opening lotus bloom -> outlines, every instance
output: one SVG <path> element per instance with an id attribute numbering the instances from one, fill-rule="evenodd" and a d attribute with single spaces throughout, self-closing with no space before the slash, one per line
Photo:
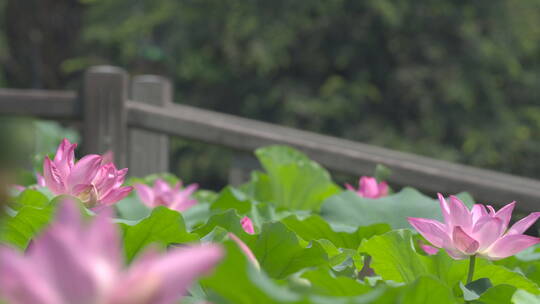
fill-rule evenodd
<path id="1" fill-rule="evenodd" d="M 359 180 L 359 186 L 357 190 L 349 184 L 345 184 L 346 188 L 351 191 L 356 192 L 359 196 L 367 198 L 372 198 L 374 199 L 386 196 L 388 195 L 388 185 L 385 181 L 378 183 L 375 177 L 362 176 Z"/>
<path id="2" fill-rule="evenodd" d="M 435 247 L 445 249 L 453 259 L 463 259 L 472 255 L 477 255 L 492 260 L 497 260 L 511 256 L 527 248 L 540 242 L 540 238 L 530 236 L 522 234 L 540 217 L 540 212 L 535 212 L 522 219 L 509 228 L 508 227 L 515 202 L 506 205 L 496 212 L 491 205 L 486 206 L 476 203 L 470 211 L 461 200 L 454 196 L 450 197 L 448 203 L 442 195 L 438 193 L 444 223 L 432 219 L 418 218 L 408 218 L 409 223 L 427 240 Z"/>
<path id="3" fill-rule="evenodd" d="M 68 201 L 60 204 L 57 220 L 42 235 L 36 238 L 25 255 L 9 247 L 0 247 L 0 298 L 11 304 L 133 304 L 161 304 L 176 303 L 182 297 L 195 279 L 213 268 L 223 255 L 221 247 L 211 244 L 191 246 L 174 249 L 164 254 L 153 251 L 147 251 L 127 269 L 123 266 L 121 243 L 116 226 L 105 214 L 100 215 L 87 225 L 82 220 L 78 209 L 73 202 Z"/>
<path id="4" fill-rule="evenodd" d="M 253 224 L 250 218 L 246 216 L 242 218 L 240 222 L 241 222 L 242 227 L 246 233 L 250 234 L 254 234 L 255 233 Z"/>
<path id="5" fill-rule="evenodd" d="M 68 139 L 64 139 L 58 148 L 53 161 L 47 156 L 44 161 L 44 172 L 43 177 L 45 185 L 56 195 L 66 194 L 77 197 L 86 204 L 87 207 L 94 208 L 110 205 L 115 203 L 127 196 L 133 187 L 122 187 L 128 168 L 117 170 L 115 166 L 112 162 L 105 162 L 101 156 L 92 154 L 85 156 L 75 163 L 74 156 L 74 150 L 78 144 L 71 144 Z"/>
<path id="6" fill-rule="evenodd" d="M 197 183 L 189 185 L 184 189 L 182 189 L 182 183 L 178 182 L 173 188 L 165 181 L 161 179 L 157 179 L 154 184 L 153 188 L 150 187 L 144 184 L 139 184 L 135 185 L 136 192 L 143 203 L 149 207 L 152 208 L 159 206 L 165 206 L 173 210 L 181 212 L 188 209 L 198 202 L 190 197 L 196 190 L 198 187 Z"/>

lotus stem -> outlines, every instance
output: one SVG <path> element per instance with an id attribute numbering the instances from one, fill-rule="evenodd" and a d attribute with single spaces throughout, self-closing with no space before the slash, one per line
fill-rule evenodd
<path id="1" fill-rule="evenodd" d="M 469 267 L 467 279 L 466 284 L 468 284 L 472 281 L 474 273 L 476 257 L 476 255 L 471 255 L 469 261 Z"/>

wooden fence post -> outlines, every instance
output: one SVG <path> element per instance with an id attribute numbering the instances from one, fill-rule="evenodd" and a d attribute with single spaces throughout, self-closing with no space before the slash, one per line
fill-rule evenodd
<path id="1" fill-rule="evenodd" d="M 83 90 L 83 141 L 85 154 L 96 153 L 100 154 L 109 151 L 114 152 L 114 160 L 117 167 L 122 168 L 126 166 L 127 130 L 127 117 L 126 106 L 128 87 L 128 75 L 123 69 L 112 66 L 96 66 L 88 69 L 85 74 Z"/>
<path id="2" fill-rule="evenodd" d="M 258 161 L 252 154 L 243 152 L 239 152 L 235 151 L 232 158 L 230 167 L 229 172 L 228 180 L 230 184 L 234 186 L 238 186 L 249 181 L 251 177 L 251 172 L 254 170 L 261 170 L 261 167 Z"/>
<path id="3" fill-rule="evenodd" d="M 129 136 L 128 151 L 128 162 L 130 175 L 135 176 L 144 176 L 149 174 L 165 172 L 169 170 L 169 137 L 166 135 L 162 135 L 144 130 L 130 129 L 128 132 Z M 139 102 L 149 104 L 161 107 L 166 107 L 172 103 L 173 90 L 170 81 L 164 77 L 152 75 L 141 75 L 133 78 L 131 90 L 131 100 Z"/>

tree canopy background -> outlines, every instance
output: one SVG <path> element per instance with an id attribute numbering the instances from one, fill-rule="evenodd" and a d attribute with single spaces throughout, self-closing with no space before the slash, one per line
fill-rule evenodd
<path id="1" fill-rule="evenodd" d="M 0 85 L 5 87 L 63 89 L 78 87 L 83 70 L 93 64 L 111 64 L 121 66 L 132 74 L 153 73 L 171 77 L 175 87 L 175 101 L 201 107 L 346 138 L 385 147 L 536 178 L 540 178 L 540 0 L 425 1 L 405 0 L 318 0 L 300 1 L 278 0 L 137 0 L 0 0 L 0 63 Z M 188 179 L 216 185 L 224 179 L 227 155 L 220 150 L 176 140 L 173 146 L 173 171 Z"/>

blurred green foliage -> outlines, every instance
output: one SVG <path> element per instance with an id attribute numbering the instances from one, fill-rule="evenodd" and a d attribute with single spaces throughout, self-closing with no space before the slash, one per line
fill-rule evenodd
<path id="1" fill-rule="evenodd" d="M 216 110 L 356 140 L 386 147 L 533 177 L 540 177 L 540 32 L 540 2 L 535 0 L 449 1 L 378 0 L 289 1 L 193 0 L 86 0 L 78 2 L 67 0 L 27 0 L 22 7 L 19 0 L 0 0 L 5 31 L 0 33 L 0 62 L 11 62 L 0 74 L 0 84 L 22 88 L 36 83 L 46 87 L 75 87 L 82 71 L 90 65 L 106 63 L 122 66 L 132 73 L 155 73 L 169 76 L 174 81 L 176 101 Z M 205 167 L 219 166 L 223 154 L 198 147 L 187 149 L 184 143 L 176 143 L 173 152 L 175 169 L 203 157 Z M 33 58 L 21 57 L 11 45 L 22 45 L 28 28 L 44 37 L 62 27 L 70 29 L 63 37 L 65 44 L 56 36 L 28 44 L 38 45 Z M 59 64 L 49 63 L 44 56 L 51 48 L 64 56 Z M 29 11 L 37 18 L 8 18 Z M 33 75 L 29 78 L 9 77 L 23 74 Z M 16 63 L 37 62 L 32 66 Z M 192 150 L 179 156 L 179 150 Z M 190 174 L 198 175 L 197 170 L 189 170 Z M 47 3 L 51 6 L 39 11 Z"/>

